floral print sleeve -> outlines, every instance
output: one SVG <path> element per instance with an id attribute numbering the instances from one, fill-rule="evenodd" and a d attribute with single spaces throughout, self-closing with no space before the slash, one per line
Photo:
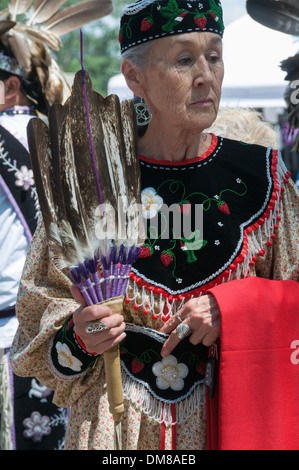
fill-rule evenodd
<path id="1" fill-rule="evenodd" d="M 299 241 L 299 195 L 298 190 L 292 180 L 288 178 L 284 178 L 284 186 L 281 187 L 281 191 L 279 197 L 279 204 L 280 208 L 276 223 L 274 222 L 276 234 L 271 239 L 269 234 L 273 230 L 269 225 L 265 225 L 263 237 L 272 240 L 268 242 L 269 245 L 264 257 L 260 257 L 256 265 L 256 276 L 276 280 L 292 280 L 299 281 L 299 267 L 298 263 Z M 278 167 L 278 171 L 284 175 L 287 172 L 284 164 L 280 159 Z"/>

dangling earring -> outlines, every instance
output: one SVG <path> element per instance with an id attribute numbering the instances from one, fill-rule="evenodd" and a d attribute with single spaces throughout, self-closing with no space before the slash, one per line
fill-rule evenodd
<path id="1" fill-rule="evenodd" d="M 138 126 L 145 126 L 149 124 L 152 118 L 152 113 L 150 107 L 145 103 L 143 98 L 139 99 L 135 97 L 135 101 L 134 105 L 136 113 L 137 123 Z"/>

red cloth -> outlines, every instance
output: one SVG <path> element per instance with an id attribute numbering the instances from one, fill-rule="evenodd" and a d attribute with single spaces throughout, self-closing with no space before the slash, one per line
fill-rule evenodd
<path id="1" fill-rule="evenodd" d="M 299 339 L 299 284 L 294 281 L 274 281 L 252 277 L 247 279 L 229 282 L 218 286 L 210 290 L 217 300 L 221 313 L 221 327 L 218 389 L 214 399 L 207 398 L 207 418 L 208 446 L 212 450 L 299 450 L 299 362 L 293 359 L 299 356 L 294 348 Z"/>

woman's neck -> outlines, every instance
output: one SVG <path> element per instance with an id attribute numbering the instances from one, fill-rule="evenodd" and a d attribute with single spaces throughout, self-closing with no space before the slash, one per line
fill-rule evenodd
<path id="1" fill-rule="evenodd" d="M 181 132 L 179 135 L 174 131 L 169 134 L 159 132 L 158 134 L 154 132 L 150 125 L 144 136 L 139 139 L 139 154 L 155 160 L 178 162 L 197 157 L 205 153 L 211 145 L 212 136 L 209 134 L 198 132 Z"/>

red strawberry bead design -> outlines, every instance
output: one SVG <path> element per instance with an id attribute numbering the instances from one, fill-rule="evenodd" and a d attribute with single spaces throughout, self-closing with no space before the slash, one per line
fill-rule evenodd
<path id="1" fill-rule="evenodd" d="M 162 253 L 160 257 L 162 262 L 165 267 L 167 267 L 172 263 L 173 259 L 172 253 L 168 252 L 164 252 L 166 253 Z"/>
<path id="2" fill-rule="evenodd" d="M 139 254 L 139 258 L 145 258 L 149 257 L 153 254 L 153 250 L 152 247 L 148 246 L 145 245 L 140 248 Z"/>
<path id="3" fill-rule="evenodd" d="M 189 215 L 191 209 L 191 205 L 190 202 L 187 201 L 187 202 L 180 204 L 179 207 L 180 210 L 183 215 Z"/>
<path id="4" fill-rule="evenodd" d="M 150 19 L 146 18 L 145 17 L 142 21 L 140 30 L 144 32 L 148 30 L 152 27 L 153 24 Z"/>
<path id="5" fill-rule="evenodd" d="M 139 361 L 134 359 L 133 361 L 132 359 L 132 372 L 136 374 L 140 372 L 144 367 L 144 364 L 139 362 Z"/>
<path id="6" fill-rule="evenodd" d="M 199 17 L 195 17 L 194 20 L 197 26 L 199 26 L 200 29 L 204 29 L 207 23 L 207 19 L 203 16 Z"/>
<path id="7" fill-rule="evenodd" d="M 199 374 L 204 375 L 205 375 L 206 371 L 206 364 L 204 363 L 200 363 L 200 364 L 197 368 L 196 370 Z"/>
<path id="8" fill-rule="evenodd" d="M 229 215 L 230 213 L 229 207 L 228 207 L 227 203 L 223 202 L 219 202 L 221 203 L 218 203 L 218 209 L 224 213 L 224 214 Z"/>

